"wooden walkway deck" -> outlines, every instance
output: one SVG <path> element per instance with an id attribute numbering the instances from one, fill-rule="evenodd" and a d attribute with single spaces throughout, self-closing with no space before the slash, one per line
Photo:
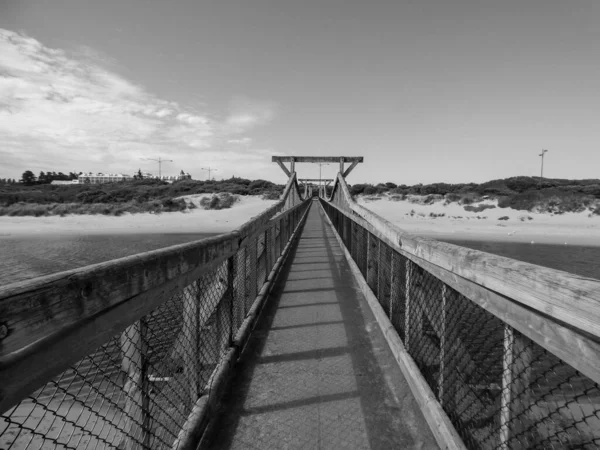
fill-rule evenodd
<path id="1" fill-rule="evenodd" d="M 314 202 L 297 246 L 293 251 L 247 347 L 221 408 L 219 419 L 209 435 L 210 447 L 217 449 L 342 449 L 434 449 L 438 447 L 347 263 L 321 208 Z"/>

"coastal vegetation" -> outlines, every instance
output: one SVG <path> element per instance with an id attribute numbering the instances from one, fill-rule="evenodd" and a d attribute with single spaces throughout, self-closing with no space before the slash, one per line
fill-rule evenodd
<path id="1" fill-rule="evenodd" d="M 376 196 L 386 195 L 392 201 L 408 200 L 428 204 L 443 200 L 445 204 L 456 203 L 462 205 L 466 211 L 477 212 L 496 207 L 489 204 L 477 204 L 485 200 L 496 200 L 498 208 L 507 208 L 556 214 L 568 212 L 580 212 L 588 210 L 593 214 L 600 214 L 600 179 L 575 180 L 559 179 L 544 179 L 540 182 L 539 178 L 521 176 L 504 179 L 494 180 L 479 184 L 473 183 L 453 184 L 443 183 L 408 185 L 397 185 L 391 182 L 376 184 L 356 184 L 350 187 L 351 195 Z"/>
<path id="2" fill-rule="evenodd" d="M 183 180 L 172 183 L 153 179 L 145 179 L 103 184 L 84 184 L 62 185 L 43 184 L 27 185 L 20 183 L 12 183 L 0 185 L 0 216 L 45 216 L 75 214 L 101 214 L 118 216 L 124 213 L 141 213 L 145 212 L 156 213 L 182 211 L 195 208 L 191 204 L 180 197 L 197 194 L 229 194 L 229 196 L 211 196 L 208 200 L 208 209 L 221 209 L 231 207 L 237 195 L 260 195 L 264 198 L 279 198 L 284 187 L 265 180 L 251 180 L 235 177 L 230 179 L 218 181 L 213 180 L 209 181 Z"/>

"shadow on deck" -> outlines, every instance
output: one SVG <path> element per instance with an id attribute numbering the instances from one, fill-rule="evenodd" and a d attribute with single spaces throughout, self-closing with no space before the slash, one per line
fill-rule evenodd
<path id="1" fill-rule="evenodd" d="M 209 436 L 209 447 L 223 449 L 307 448 L 337 449 L 342 448 L 417 448 L 430 449 L 438 447 L 347 263 L 319 204 L 313 204 L 297 246 L 292 252 L 249 342 L 221 407 L 220 415 Z"/>

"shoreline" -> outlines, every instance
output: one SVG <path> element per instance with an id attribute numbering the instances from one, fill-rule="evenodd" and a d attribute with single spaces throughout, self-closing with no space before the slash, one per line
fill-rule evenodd
<path id="1" fill-rule="evenodd" d="M 537 243 L 565 245 L 600 246 L 600 215 L 589 216 L 589 212 L 556 214 L 540 213 L 516 210 L 509 208 L 498 208 L 494 200 L 486 200 L 479 203 L 495 207 L 477 213 L 465 211 L 463 206 L 456 203 L 445 204 L 440 201 L 430 204 L 423 204 L 413 200 L 392 201 L 385 196 L 375 198 L 359 196 L 357 202 L 410 234 L 441 240 L 462 240 L 516 243 Z M 55 235 L 174 234 L 207 233 L 220 234 L 232 231 L 274 204 L 276 200 L 264 200 L 259 196 L 240 196 L 238 201 L 229 209 L 217 210 L 192 209 L 184 212 L 125 214 L 121 216 L 79 215 L 32 217 L 0 217 L 0 239 L 15 237 L 39 237 Z M 187 202 L 198 205 L 205 193 L 183 197 Z M 509 220 L 497 220 L 507 215 Z"/>
<path id="2" fill-rule="evenodd" d="M 493 207 L 480 212 L 467 212 L 462 205 L 455 203 L 445 204 L 441 201 L 426 205 L 408 200 L 393 201 L 384 196 L 379 200 L 372 200 L 373 197 L 358 197 L 358 203 L 389 221 L 401 229 L 412 235 L 442 240 L 494 241 L 492 242 L 593 246 L 600 246 L 600 216 L 592 215 L 588 212 L 555 214 L 531 212 L 497 207 L 497 202 L 491 199 L 479 202 Z M 507 217 L 507 220 L 499 220 L 500 217 Z"/>
<path id="3" fill-rule="evenodd" d="M 45 216 L 41 217 L 24 216 L 20 217 L 0 216 L 0 238 L 58 235 L 96 235 L 119 234 L 168 234 L 213 233 L 222 234 L 233 230 L 261 213 L 277 202 L 274 200 L 264 200 L 259 196 L 240 196 L 238 201 L 229 209 L 215 210 L 193 209 L 182 212 L 169 212 L 158 214 L 145 213 L 133 214 L 127 213 L 120 216 L 90 215 Z M 182 197 L 188 202 L 198 203 L 205 194 Z"/>

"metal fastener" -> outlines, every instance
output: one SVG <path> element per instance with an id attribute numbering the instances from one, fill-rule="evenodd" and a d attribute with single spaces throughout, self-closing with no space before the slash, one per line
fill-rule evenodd
<path id="1" fill-rule="evenodd" d="M 8 335 L 8 328 L 6 325 L 2 324 L 1 326 L 0 324 L 0 340 L 6 338 Z"/>

